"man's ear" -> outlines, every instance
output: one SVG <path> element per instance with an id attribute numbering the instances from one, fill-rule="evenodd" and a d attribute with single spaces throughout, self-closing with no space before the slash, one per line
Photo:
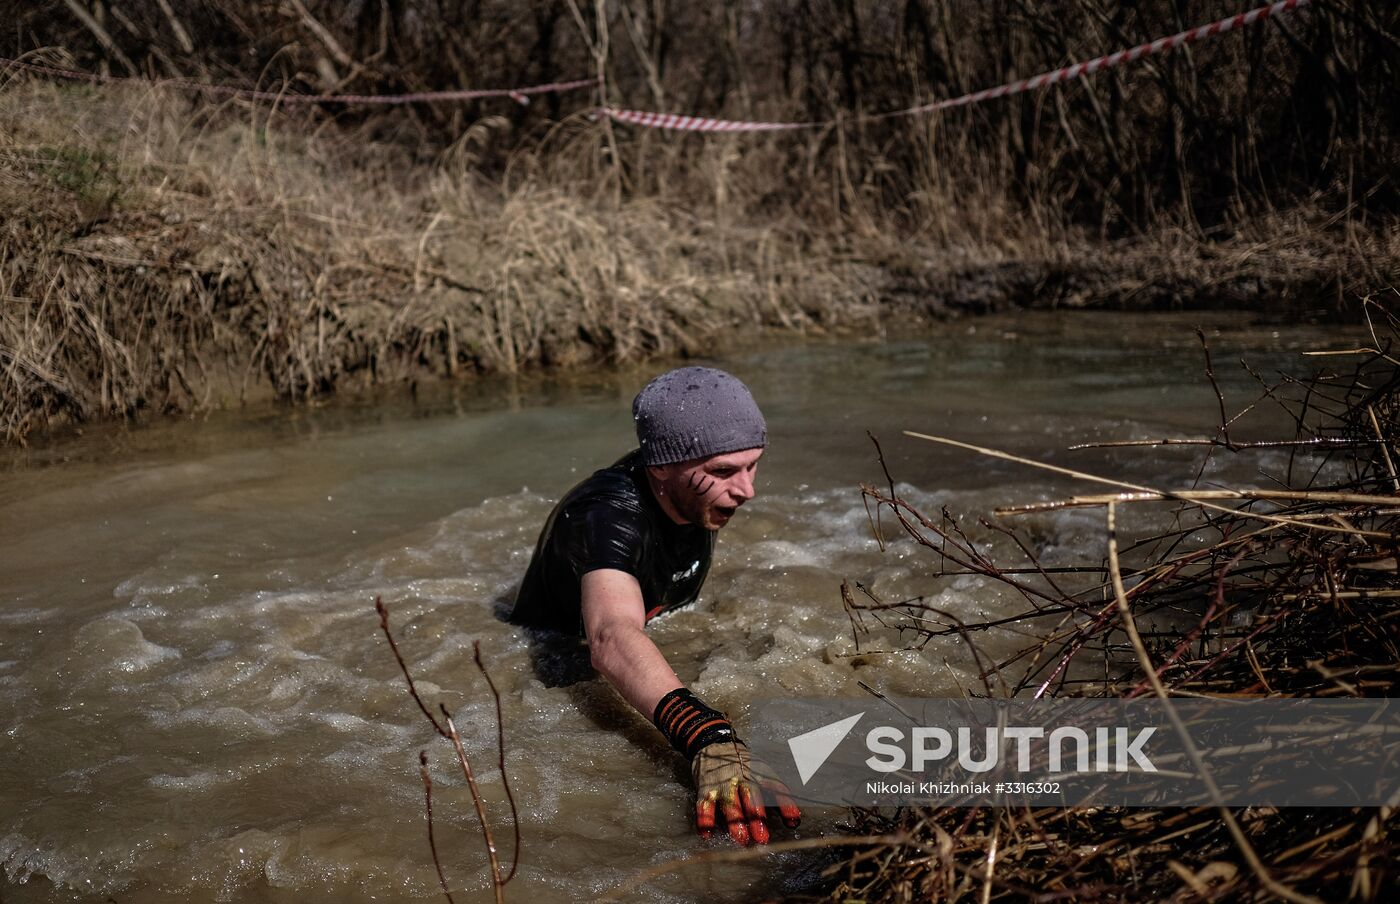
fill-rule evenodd
<path id="1" fill-rule="evenodd" d="M 678 476 L 686 469 L 686 462 L 649 466 L 645 468 L 657 493 L 664 495 L 668 486 L 675 486 L 678 481 Z"/>

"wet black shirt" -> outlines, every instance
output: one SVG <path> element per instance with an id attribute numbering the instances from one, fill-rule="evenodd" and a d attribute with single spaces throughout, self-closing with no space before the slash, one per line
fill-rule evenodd
<path id="1" fill-rule="evenodd" d="M 635 576 L 640 584 L 647 619 L 695 601 L 708 571 L 714 544 L 714 533 L 697 525 L 677 525 L 654 500 L 637 450 L 607 468 L 596 472 L 573 489 L 555 506 L 543 529 L 516 600 L 510 621 L 583 635 L 580 580 L 587 571 L 612 568 Z"/>

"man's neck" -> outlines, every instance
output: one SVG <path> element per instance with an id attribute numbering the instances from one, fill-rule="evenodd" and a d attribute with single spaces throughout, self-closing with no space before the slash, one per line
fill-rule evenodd
<path id="1" fill-rule="evenodd" d="M 683 518 L 675 507 L 670 497 L 666 493 L 659 482 L 644 465 L 642 469 L 645 476 L 648 487 L 653 497 L 666 515 L 675 523 L 679 525 L 685 525 L 691 523 Z"/>

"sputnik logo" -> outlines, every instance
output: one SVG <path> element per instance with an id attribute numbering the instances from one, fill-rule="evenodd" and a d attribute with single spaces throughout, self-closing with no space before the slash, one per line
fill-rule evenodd
<path id="1" fill-rule="evenodd" d="M 831 755 L 850 731 L 865 716 L 863 712 L 788 739 L 788 743 L 801 780 L 804 786 Z"/>

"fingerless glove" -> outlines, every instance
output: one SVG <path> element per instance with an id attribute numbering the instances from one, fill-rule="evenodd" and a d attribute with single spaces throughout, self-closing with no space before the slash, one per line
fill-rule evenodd
<path id="1" fill-rule="evenodd" d="M 667 693 L 658 703 L 653 716 L 654 722 L 676 750 L 693 760 L 698 751 L 711 744 L 724 741 L 734 742 L 739 740 L 731 724 L 724 714 L 707 706 L 689 690 L 683 687 Z"/>

